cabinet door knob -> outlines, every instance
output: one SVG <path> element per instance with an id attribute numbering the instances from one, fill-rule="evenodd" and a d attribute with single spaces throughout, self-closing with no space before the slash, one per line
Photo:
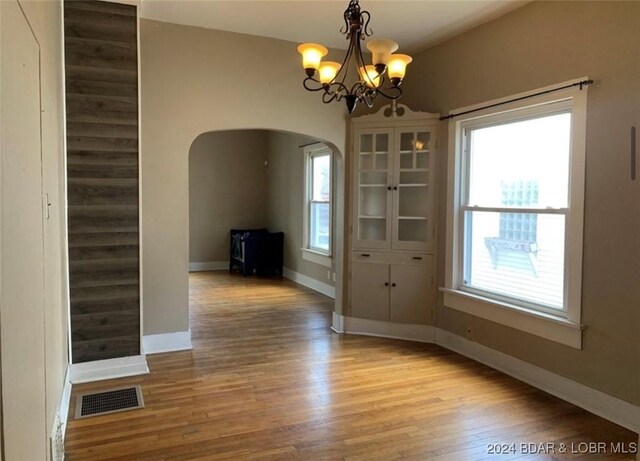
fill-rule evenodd
<path id="1" fill-rule="evenodd" d="M 417 260 L 421 260 L 424 258 L 417 256 L 415 256 L 411 259 Z"/>
<path id="2" fill-rule="evenodd" d="M 393 282 L 391 286 L 393 287 L 396 287 L 396 284 L 394 283 Z"/>
<path id="3" fill-rule="evenodd" d="M 399 187 L 395 186 L 394 185 L 393 190 L 398 190 L 398 188 Z"/>
<path id="4" fill-rule="evenodd" d="M 389 186 L 388 185 L 387 190 L 391 191 L 389 190 L 392 190 L 392 188 L 393 187 Z"/>
<path id="5" fill-rule="evenodd" d="M 370 257 L 370 254 L 361 254 L 362 257 Z"/>
<path id="6" fill-rule="evenodd" d="M 388 288 L 389 284 L 388 282 L 387 282 L 385 282 L 385 286 L 387 286 Z"/>

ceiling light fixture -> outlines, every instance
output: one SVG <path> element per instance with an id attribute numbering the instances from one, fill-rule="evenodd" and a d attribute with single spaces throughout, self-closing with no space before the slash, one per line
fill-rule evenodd
<path id="1" fill-rule="evenodd" d="M 406 66 L 413 60 L 410 56 L 402 54 L 393 54 L 398 48 L 398 43 L 387 39 L 371 39 L 365 45 L 372 55 L 372 65 L 366 65 L 360 43 L 372 35 L 369 25 L 371 18 L 369 11 L 362 11 L 358 0 L 351 0 L 344 14 L 345 24 L 341 31 L 349 41 L 349 46 L 342 64 L 331 61 L 322 62 L 322 58 L 328 54 L 328 48 L 315 43 L 305 43 L 298 46 L 298 52 L 303 56 L 303 66 L 307 75 L 303 83 L 306 90 L 313 91 L 324 91 L 322 98 L 324 103 L 345 100 L 348 111 L 352 113 L 359 102 L 371 107 L 375 98 L 379 95 L 392 100 L 400 98 L 402 94 L 400 86 L 406 72 Z M 357 81 L 350 87 L 345 83 L 350 75 L 357 76 Z M 353 61 L 356 70 L 349 70 Z"/>

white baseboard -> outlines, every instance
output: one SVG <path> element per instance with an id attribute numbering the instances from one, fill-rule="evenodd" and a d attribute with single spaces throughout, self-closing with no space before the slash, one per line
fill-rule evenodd
<path id="1" fill-rule="evenodd" d="M 335 299 L 335 288 L 327 284 L 302 274 L 298 273 L 287 268 L 283 268 L 283 276 L 288 279 L 294 282 L 316 291 L 329 297 Z"/>
<path id="2" fill-rule="evenodd" d="M 189 350 L 193 348 L 191 340 L 191 330 L 186 331 L 161 334 L 147 335 L 143 336 L 143 349 L 145 354 L 152 354 L 170 352 Z"/>
<path id="3" fill-rule="evenodd" d="M 640 407 L 549 371 L 444 330 L 427 325 L 407 325 L 369 320 L 343 316 L 334 312 L 332 320 L 332 330 L 338 333 L 345 333 L 384 337 L 434 343 L 493 368 L 597 415 L 635 432 L 640 432 Z"/>
<path id="4" fill-rule="evenodd" d="M 212 271 L 220 271 L 229 269 L 229 261 L 215 261 L 211 262 L 190 262 L 189 267 L 189 272 Z"/>
<path id="5" fill-rule="evenodd" d="M 635 432 L 640 432 L 640 407 L 549 371 L 444 330 L 436 329 L 436 344 L 489 366 L 493 368 L 597 415 Z"/>
<path id="6" fill-rule="evenodd" d="M 332 330 L 341 333 L 346 333 L 359 335 L 372 336 L 421 342 L 432 343 L 435 341 L 435 331 L 434 327 L 428 325 L 408 324 L 396 323 L 342 316 L 334 312 L 332 320 Z"/>
<path id="7" fill-rule="evenodd" d="M 104 360 L 74 364 L 70 364 L 70 383 L 77 384 L 102 380 L 119 378 L 144 374 L 148 374 L 149 372 L 145 356 L 139 355 L 137 356 L 126 357 Z"/>

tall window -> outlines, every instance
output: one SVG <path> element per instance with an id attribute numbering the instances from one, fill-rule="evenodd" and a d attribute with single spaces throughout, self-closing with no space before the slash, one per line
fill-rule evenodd
<path id="1" fill-rule="evenodd" d="M 492 296 L 506 298 L 519 304 L 557 312 L 564 310 L 564 262 L 565 224 L 568 212 L 569 159 L 570 155 L 571 112 L 545 113 L 521 120 L 515 113 L 490 125 L 469 126 L 464 130 L 468 170 L 466 176 L 466 193 L 462 205 L 464 228 L 464 274 L 462 285 L 466 289 L 480 291 Z"/>
<path id="2" fill-rule="evenodd" d="M 329 257 L 331 250 L 331 195 L 332 189 L 331 166 L 331 151 L 325 144 L 318 144 L 305 148 L 306 178 L 305 233 L 305 246 L 303 250 L 318 253 Z"/>
<path id="3" fill-rule="evenodd" d="M 448 258 L 444 305 L 577 347 L 581 346 L 580 315 L 586 117 L 586 90 L 572 89 L 490 108 L 453 122 L 450 131 L 454 145 L 450 161 L 451 175 Z"/>

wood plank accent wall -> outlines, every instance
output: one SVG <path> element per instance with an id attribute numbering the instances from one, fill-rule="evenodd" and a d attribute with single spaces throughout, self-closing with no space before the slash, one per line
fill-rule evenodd
<path id="1" fill-rule="evenodd" d="M 138 66 L 136 6 L 99 1 L 64 0 L 67 140 L 67 178 L 72 356 L 73 363 L 140 355 L 139 224 L 138 159 Z"/>

